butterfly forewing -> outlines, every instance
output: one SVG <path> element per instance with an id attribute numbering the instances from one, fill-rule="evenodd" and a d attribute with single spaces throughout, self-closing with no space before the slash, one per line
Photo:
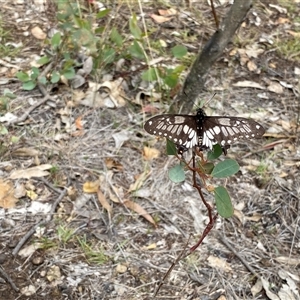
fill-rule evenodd
<path id="1" fill-rule="evenodd" d="M 195 116 L 189 115 L 175 115 L 167 114 L 165 115 L 159 115 L 154 117 L 150 119 L 145 123 L 144 128 L 148 133 L 158 136 L 166 137 L 172 141 L 177 145 L 187 148 L 191 148 L 198 145 L 197 125 L 195 121 Z"/>

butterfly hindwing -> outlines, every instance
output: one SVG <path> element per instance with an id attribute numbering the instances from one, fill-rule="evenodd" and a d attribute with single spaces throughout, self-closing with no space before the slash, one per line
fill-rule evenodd
<path id="1" fill-rule="evenodd" d="M 202 144 L 206 147 L 212 149 L 213 145 L 218 143 L 222 146 L 226 146 L 230 145 L 238 140 L 248 139 L 261 137 L 265 131 L 263 127 L 258 123 L 251 119 L 235 117 L 225 117 L 213 116 L 211 117 L 207 117 L 203 123 L 203 131 Z"/>

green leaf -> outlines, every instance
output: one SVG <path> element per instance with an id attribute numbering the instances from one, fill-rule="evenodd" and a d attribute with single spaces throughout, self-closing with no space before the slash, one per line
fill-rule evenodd
<path id="1" fill-rule="evenodd" d="M 109 64 L 113 62 L 115 58 L 115 53 L 114 49 L 110 48 L 111 49 L 106 49 L 103 51 L 103 55 L 102 60 L 103 58 L 103 62 L 106 66 L 106 64 Z"/>
<path id="2" fill-rule="evenodd" d="M 65 70 L 62 75 L 67 79 L 69 80 L 74 78 L 75 76 L 75 72 L 74 68 L 70 68 L 66 70 Z"/>
<path id="3" fill-rule="evenodd" d="M 36 80 L 40 73 L 39 69 L 36 67 L 32 67 L 31 72 L 30 78 L 33 80 Z"/>
<path id="4" fill-rule="evenodd" d="M 136 15 L 134 13 L 133 15 L 130 19 L 129 24 L 131 34 L 133 35 L 135 39 L 141 39 L 142 33 L 141 29 L 138 27 Z"/>
<path id="5" fill-rule="evenodd" d="M 149 68 L 149 69 L 143 72 L 142 73 L 142 79 L 149 82 L 155 81 L 157 80 L 157 76 L 155 68 Z"/>
<path id="6" fill-rule="evenodd" d="M 7 129 L 4 125 L 0 125 L 0 135 L 7 135 L 8 134 L 8 130 Z"/>
<path id="7" fill-rule="evenodd" d="M 18 72 L 17 71 L 16 76 L 20 81 L 25 82 L 29 80 L 30 80 L 30 78 L 28 74 L 24 72 Z"/>
<path id="8" fill-rule="evenodd" d="M 137 41 L 134 41 L 132 45 L 129 48 L 129 53 L 133 56 L 137 58 L 145 60 L 145 55 L 143 50 Z"/>
<path id="9" fill-rule="evenodd" d="M 24 82 L 22 87 L 23 87 L 24 90 L 33 90 L 36 86 L 36 81 L 29 80 L 31 81 Z"/>
<path id="10" fill-rule="evenodd" d="M 174 182 L 174 183 L 178 183 L 184 181 L 185 179 L 185 173 L 183 168 L 180 164 L 173 167 L 169 170 L 169 176 L 170 180 Z"/>
<path id="11" fill-rule="evenodd" d="M 47 64 L 50 60 L 50 58 L 46 56 L 44 56 L 40 58 L 37 62 L 38 64 L 42 66 L 43 65 Z"/>
<path id="12" fill-rule="evenodd" d="M 164 78 L 164 83 L 170 87 L 170 88 L 174 88 L 177 85 L 178 81 L 178 75 L 174 74 L 171 74 Z"/>
<path id="13" fill-rule="evenodd" d="M 60 73 L 56 71 L 53 71 L 51 75 L 51 83 L 57 83 L 60 79 Z"/>
<path id="14" fill-rule="evenodd" d="M 172 71 L 172 73 L 178 75 L 178 76 L 187 68 L 183 65 L 179 65 L 175 67 Z"/>
<path id="15" fill-rule="evenodd" d="M 111 32 L 110 37 L 113 42 L 119 47 L 121 47 L 123 43 L 123 41 L 122 37 L 119 33 L 115 27 L 114 27 Z"/>
<path id="16" fill-rule="evenodd" d="M 216 203 L 216 207 L 219 214 L 221 216 L 225 218 L 229 218 L 233 215 L 234 211 L 230 197 L 227 191 L 223 186 L 219 186 L 214 189 L 214 194 Z"/>
<path id="17" fill-rule="evenodd" d="M 205 174 L 211 174 L 214 168 L 214 164 L 210 162 L 206 163 L 200 167 L 203 169 L 203 170 Z"/>
<path id="18" fill-rule="evenodd" d="M 39 80 L 39 83 L 46 85 L 47 81 L 46 77 L 44 76 L 40 77 L 39 76 L 38 82 Z"/>
<path id="19" fill-rule="evenodd" d="M 213 147 L 213 150 L 208 152 L 208 153 L 207 157 L 209 161 L 210 160 L 217 159 L 220 155 L 221 157 L 222 152 L 222 148 L 219 144 L 215 144 Z"/>
<path id="20" fill-rule="evenodd" d="M 176 146 L 173 142 L 168 139 L 167 138 L 166 151 L 167 155 L 175 155 L 177 154 L 177 150 Z"/>
<path id="21" fill-rule="evenodd" d="M 108 13 L 112 10 L 110 9 L 105 9 L 103 10 L 102 10 L 98 13 L 97 13 L 96 17 L 98 18 L 102 18 L 106 16 L 107 14 L 108 16 Z"/>
<path id="22" fill-rule="evenodd" d="M 11 99 L 15 99 L 17 96 L 9 89 L 5 88 L 3 94 L 5 96 Z"/>
<path id="23" fill-rule="evenodd" d="M 215 167 L 212 173 L 211 174 L 212 177 L 217 178 L 223 178 L 228 177 L 238 172 L 239 170 L 239 166 L 237 162 L 235 160 L 231 159 L 226 159 L 226 160 L 219 162 Z"/>
<path id="24" fill-rule="evenodd" d="M 59 46 L 61 42 L 61 34 L 60 32 L 56 32 L 51 39 L 51 47 L 52 45 L 53 49 L 57 49 Z"/>
<path id="25" fill-rule="evenodd" d="M 179 58 L 181 58 L 187 54 L 187 49 L 186 47 L 181 45 L 176 45 L 178 46 L 173 47 L 171 50 L 174 56 L 174 57 Z"/>

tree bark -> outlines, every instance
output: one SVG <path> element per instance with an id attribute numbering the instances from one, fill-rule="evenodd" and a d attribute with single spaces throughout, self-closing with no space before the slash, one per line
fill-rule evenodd
<path id="1" fill-rule="evenodd" d="M 204 89 L 206 76 L 210 68 L 217 59 L 222 53 L 241 24 L 247 13 L 250 9 L 252 5 L 253 0 L 235 0 L 228 13 L 220 26 L 209 41 L 205 45 L 203 49 L 196 58 L 180 92 L 176 100 L 169 110 L 172 112 L 176 112 L 189 113 L 193 106 L 197 97 Z"/>

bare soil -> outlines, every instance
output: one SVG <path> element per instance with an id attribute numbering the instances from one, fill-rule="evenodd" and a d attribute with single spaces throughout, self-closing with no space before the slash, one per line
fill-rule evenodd
<path id="1" fill-rule="evenodd" d="M 150 115 L 142 111 L 149 103 L 147 99 L 139 106 L 133 101 L 138 91 L 130 88 L 127 93 L 128 104 L 119 108 L 94 108 L 68 105 L 72 100 L 72 88 L 61 85 L 48 90 L 55 102 L 47 102 L 33 110 L 24 121 L 7 127 L 9 133 L 1 136 L 1 148 L 0 177 L 13 183 L 14 190 L 21 186 L 27 191 L 11 209 L 0 209 L 0 299 L 151 299 L 159 281 L 184 248 L 190 235 L 189 247 L 195 244 L 207 224 L 207 212 L 197 193 L 192 187 L 189 174 L 184 184 L 174 184 L 168 178 L 168 169 L 176 163 L 176 158 L 164 155 L 165 141 L 158 141 L 143 130 L 143 124 Z M 300 3 L 291 0 L 285 12 L 283 1 L 264 1 L 256 3 L 225 53 L 212 68 L 207 80 L 207 91 L 198 97 L 206 99 L 217 93 L 206 109 L 207 114 L 252 117 L 265 127 L 266 133 L 263 139 L 235 145 L 228 152 L 228 157 L 237 159 L 242 169 L 226 183 L 235 208 L 235 215 L 229 219 L 218 218 L 214 228 L 201 246 L 189 257 L 178 262 L 160 290 L 156 299 L 300 299 L 300 261 L 299 198 L 300 184 L 299 105 L 300 48 L 283 53 L 283 45 L 293 42 L 299 29 Z M 41 12 L 30 2 L 0 0 L 1 17 L 6 28 L 11 30 L 15 43 L 22 42 L 24 50 L 12 60 L 2 56 L 0 79 L 10 79 L 1 89 L 8 88 L 18 96 L 9 103 L 8 110 L 19 117 L 43 97 L 38 89 L 28 92 L 22 90 L 20 82 L 10 76 L 12 70 L 9 63 L 28 70 L 33 54 L 39 54 L 45 45 L 30 35 L 30 29 L 37 25 L 46 32 L 55 26 L 55 9 L 51 5 Z M 174 45 L 180 42 L 172 32 L 184 32 L 194 36 L 194 43 L 185 42 L 191 52 L 196 53 L 216 30 L 210 9 L 205 1 L 193 2 L 189 8 L 186 1 L 175 9 L 191 14 L 192 18 L 184 18 L 182 13 L 174 23 L 157 25 L 149 17 L 146 22 L 155 28 L 160 27 L 157 39 L 174 39 Z M 10 178 L 12 171 L 49 163 L 56 168 L 46 176 L 15 179 Z M 99 203 L 97 193 L 85 193 L 84 184 L 97 181 L 101 182 L 100 187 L 111 208 L 111 214 Z M 32 234 L 17 253 L 12 253 L 20 240 L 40 221 L 47 220 L 52 206 L 59 198 L 59 203 L 52 218 Z M 126 200 L 137 202 L 157 223 L 157 227 L 125 205 L 118 203 Z M 146 144 L 160 150 L 160 156 L 151 160 L 144 159 L 143 149 Z M 157 13 L 157 8 L 167 9 L 160 4 L 143 3 L 146 14 Z M 67 116 L 72 127 L 80 117 L 83 127 L 70 132 L 63 116 Z M 153 105 L 163 114 L 168 103 L 161 101 Z M 141 175 L 145 175 L 135 193 L 130 188 Z M 117 148 L 115 134 L 128 137 Z M 35 154 L 23 156 L 18 149 L 32 149 Z M 228 7 L 221 7 L 216 10 L 220 18 L 226 13 Z M 207 192 L 206 199 L 213 205 L 213 197 Z M 11 142 L 13 136 L 21 138 L 16 142 Z M 130 75 L 125 78 L 130 87 Z M 33 192 L 39 197 L 32 201 Z M 41 204 L 39 211 L 34 202 Z M 34 244 L 37 250 L 29 251 Z M 251 83 L 261 84 L 261 89 Z M 246 81 L 245 88 L 239 84 Z M 137 6 L 133 8 L 140 14 Z M 68 229 L 71 233 L 67 239 Z"/>

